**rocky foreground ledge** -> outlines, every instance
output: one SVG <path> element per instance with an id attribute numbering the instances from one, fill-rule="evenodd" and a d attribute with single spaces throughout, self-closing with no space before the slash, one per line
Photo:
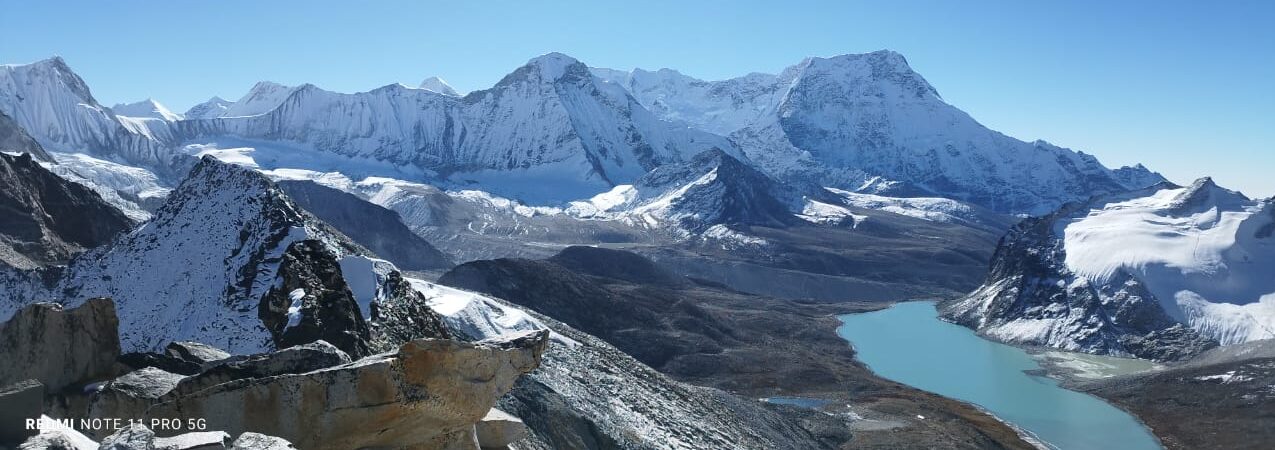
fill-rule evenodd
<path id="1" fill-rule="evenodd" d="M 461 449 L 502 448 L 526 435 L 522 422 L 492 407 L 519 377 L 538 367 L 549 342 L 549 331 L 529 331 L 471 343 L 439 338 L 412 340 L 393 351 L 355 359 L 323 340 L 262 354 L 235 356 L 199 343 L 172 343 L 164 353 L 121 355 L 113 306 L 108 299 L 95 299 L 68 311 L 55 304 L 32 304 L 0 326 L 0 401 L 0 448 L 187 449 L 364 448 Z M 25 421 L 41 417 L 51 426 L 29 431 Z M 121 418 L 122 426 L 78 429 L 76 425 L 110 423 Z"/>

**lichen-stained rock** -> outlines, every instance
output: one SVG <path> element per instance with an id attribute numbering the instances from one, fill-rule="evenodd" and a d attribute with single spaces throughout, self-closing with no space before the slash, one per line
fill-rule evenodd
<path id="1" fill-rule="evenodd" d="M 504 448 L 528 436 L 530 431 L 521 420 L 499 409 L 493 408 L 475 426 L 476 435 L 480 446 L 485 449 L 489 448 L 493 449 Z"/>
<path id="2" fill-rule="evenodd" d="M 0 325 L 0 379 L 0 386 L 27 379 L 36 379 L 46 386 L 48 391 L 56 392 L 78 383 L 107 378 L 115 374 L 117 357 L 121 354 L 118 333 L 118 321 L 112 301 L 104 298 L 90 299 L 78 308 L 64 310 L 60 305 L 49 303 L 33 304 L 20 310 L 8 321 Z"/>
<path id="3" fill-rule="evenodd" d="M 150 408 L 149 417 L 205 417 L 209 427 L 235 433 L 256 432 L 284 438 L 301 448 L 355 448 L 378 447 L 436 449 L 477 448 L 473 427 L 491 408 L 497 399 L 511 389 L 516 378 L 536 368 L 548 344 L 549 333 L 542 330 L 472 343 L 429 339 L 407 342 L 396 352 L 373 355 L 351 363 L 312 372 L 235 380 L 169 399 Z"/>

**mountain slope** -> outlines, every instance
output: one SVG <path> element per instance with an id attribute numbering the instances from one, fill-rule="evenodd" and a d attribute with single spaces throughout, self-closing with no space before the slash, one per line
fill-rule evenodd
<path id="1" fill-rule="evenodd" d="M 108 296 L 114 299 L 120 314 L 120 339 L 127 351 L 151 351 L 172 340 L 195 340 L 238 353 L 251 353 L 317 339 L 328 340 L 354 356 L 393 347 L 403 336 L 446 335 L 418 293 L 412 290 L 393 265 L 370 256 L 368 251 L 298 207 L 280 188 L 255 171 L 205 158 L 197 165 L 150 220 L 133 232 L 73 260 L 53 292 L 72 306 L 93 297 Z M 12 299 L 19 304 L 32 299 Z"/>
<path id="2" fill-rule="evenodd" d="M 281 181 L 277 184 L 300 206 L 378 255 L 389 260 L 400 268 L 408 270 L 421 270 L 449 268 L 453 265 L 449 258 L 424 239 L 412 232 L 395 212 L 373 204 L 348 193 L 309 181 Z"/>
<path id="3" fill-rule="evenodd" d="M 128 231 L 135 223 L 88 188 L 69 182 L 46 170 L 28 154 L 16 156 L 0 153 L 0 254 L 0 264 L 21 269 L 30 269 L 42 266 L 66 264 L 74 255 L 109 242 L 117 236 Z"/>
<path id="4" fill-rule="evenodd" d="M 21 153 L 30 153 L 35 159 L 43 161 L 52 161 L 52 157 L 23 129 L 10 117 L 2 112 L 0 112 L 0 152 Z"/>
<path id="5" fill-rule="evenodd" d="M 1003 212 L 1044 213 L 1067 201 L 1085 199 L 1092 195 L 1148 186 L 1163 179 L 1141 167 L 1108 170 L 1091 156 L 1041 142 L 1025 143 L 988 129 L 941 99 L 935 89 L 908 66 L 902 55 L 887 51 L 822 58 L 808 58 L 776 75 L 752 74 L 729 80 L 706 82 L 670 70 L 622 72 L 595 68 L 597 75 L 625 87 L 645 106 L 663 118 L 732 137 L 761 168 L 782 179 L 814 177 L 833 187 L 858 191 L 878 175 L 888 180 L 886 191 L 909 193 L 913 190 L 981 205 Z"/>
<path id="6" fill-rule="evenodd" d="M 148 99 L 127 104 L 118 104 L 110 108 L 117 116 L 124 116 L 132 118 L 147 119 L 156 119 L 171 122 L 184 119 L 181 115 L 174 113 L 161 104 L 152 99 Z"/>
<path id="7" fill-rule="evenodd" d="M 1014 342 L 1054 346 L 1076 350 L 1175 360 L 1198 352 L 1212 343 L 1230 344 L 1275 337 L 1275 285 L 1268 271 L 1275 262 L 1275 210 L 1271 200 L 1255 201 L 1219 187 L 1206 177 L 1187 187 L 1166 184 L 1067 206 L 1048 216 L 1023 222 L 1003 239 L 984 286 L 960 301 L 947 306 L 944 314 L 989 335 Z"/>

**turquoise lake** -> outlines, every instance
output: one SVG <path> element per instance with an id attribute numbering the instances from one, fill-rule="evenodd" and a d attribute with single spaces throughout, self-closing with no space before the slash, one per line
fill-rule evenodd
<path id="1" fill-rule="evenodd" d="M 1061 388 L 1056 380 L 1027 374 L 1022 371 L 1040 369 L 1035 360 L 1021 349 L 980 338 L 970 329 L 938 320 L 934 302 L 905 302 L 881 311 L 838 316 L 843 323 L 837 334 L 853 344 L 859 358 L 880 376 L 924 390 L 976 404 L 1006 421 L 1029 432 L 1052 447 L 1064 450 L 1113 449 L 1133 450 L 1161 448 L 1156 439 L 1132 416 L 1095 397 Z"/>

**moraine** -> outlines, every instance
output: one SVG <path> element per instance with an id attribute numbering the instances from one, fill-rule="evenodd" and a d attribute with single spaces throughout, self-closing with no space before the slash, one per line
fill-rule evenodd
<path id="1" fill-rule="evenodd" d="M 839 316 L 842 324 L 837 333 L 855 347 L 858 358 L 881 376 L 921 389 L 976 404 L 1035 437 L 1049 447 L 1066 450 L 1118 448 L 1132 450 L 1161 448 L 1156 438 L 1132 416 L 1092 396 L 1064 389 L 1055 380 L 1027 374 L 1042 369 L 1031 355 L 1018 348 L 982 339 L 969 329 L 939 320 L 933 302 L 907 302 L 880 311 Z"/>

